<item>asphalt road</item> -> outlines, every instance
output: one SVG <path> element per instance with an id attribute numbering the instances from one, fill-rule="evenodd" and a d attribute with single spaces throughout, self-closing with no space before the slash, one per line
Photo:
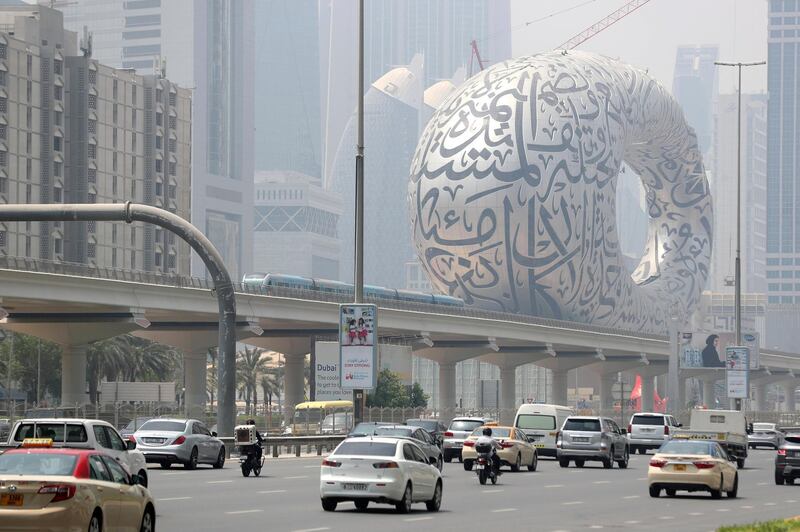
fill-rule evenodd
<path id="1" fill-rule="evenodd" d="M 364 530 L 490 530 L 507 529 L 549 531 L 575 531 L 589 529 L 659 530 L 708 531 L 724 524 L 746 523 L 773 518 L 800 515 L 800 485 L 778 486 L 774 485 L 772 467 L 775 451 L 752 450 L 745 469 L 740 471 L 739 499 L 713 500 L 705 493 L 687 494 L 673 498 L 651 499 L 647 492 L 646 473 L 650 456 L 633 455 L 628 470 L 604 470 L 600 464 L 588 462 L 584 469 L 561 469 L 555 461 L 542 458 L 537 472 L 504 473 L 496 486 L 479 486 L 475 472 L 466 472 L 458 462 L 445 464 L 443 505 L 439 513 L 427 513 L 423 504 L 418 504 L 410 515 L 398 515 L 387 505 L 372 505 L 364 512 L 357 512 L 351 503 L 341 503 L 335 513 L 323 512 L 319 500 L 319 458 L 269 458 L 261 477 L 242 478 L 237 461 L 229 461 L 221 471 L 203 467 L 195 471 L 150 469 L 150 486 L 157 507 L 157 527 L 158 531 L 253 530 L 309 532 Z"/>

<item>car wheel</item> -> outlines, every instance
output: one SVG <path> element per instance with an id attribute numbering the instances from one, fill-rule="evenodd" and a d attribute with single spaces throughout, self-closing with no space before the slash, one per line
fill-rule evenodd
<path id="1" fill-rule="evenodd" d="M 137 473 L 140 479 L 140 485 L 141 485 L 146 488 L 148 487 L 148 478 L 147 474 L 145 470 L 141 470 Z"/>
<path id="2" fill-rule="evenodd" d="M 189 459 L 184 465 L 185 469 L 192 470 L 197 469 L 198 457 L 198 452 L 196 447 L 193 447 Z"/>
<path id="3" fill-rule="evenodd" d="M 619 468 L 621 469 L 625 469 L 628 467 L 629 459 L 629 451 L 627 447 L 624 450 L 624 452 L 623 459 L 617 462 Z"/>
<path id="4" fill-rule="evenodd" d="M 167 461 L 163 461 L 161 462 L 160 463 L 160 467 L 163 469 L 170 469 L 171 465 L 172 465 L 171 462 Z"/>
<path id="5" fill-rule="evenodd" d="M 528 465 L 528 471 L 533 472 L 537 470 L 538 464 L 538 453 L 534 451 L 533 455 L 532 460 L 530 465 Z"/>
<path id="6" fill-rule="evenodd" d="M 357 510 L 362 511 L 367 509 L 369 502 L 368 500 L 363 499 L 359 499 L 354 501 L 354 504 Z"/>
<path id="7" fill-rule="evenodd" d="M 613 447 L 612 447 L 608 456 L 603 458 L 602 461 L 603 467 L 606 469 L 612 469 L 614 461 L 613 460 L 614 451 Z"/>
<path id="8" fill-rule="evenodd" d="M 736 473 L 734 479 L 733 486 L 731 490 L 726 492 L 727 497 L 730 498 L 736 498 L 738 494 L 738 473 Z"/>
<path id="9" fill-rule="evenodd" d="M 88 532 L 102 532 L 102 516 L 99 510 L 96 510 L 92 516 L 88 528 Z"/>
<path id="10" fill-rule="evenodd" d="M 559 462 L 560 467 L 564 468 L 568 468 L 569 466 L 570 460 L 565 458 L 561 458 L 560 457 Z"/>
<path id="11" fill-rule="evenodd" d="M 737 458 L 737 468 L 739 469 L 743 469 L 745 465 L 745 458 Z"/>
<path id="12" fill-rule="evenodd" d="M 335 511 L 337 506 L 337 501 L 323 498 L 321 500 L 321 504 L 324 511 L 331 512 Z"/>
<path id="13" fill-rule="evenodd" d="M 650 485 L 649 489 L 649 493 L 650 497 L 655 498 L 659 498 L 661 489 L 655 486 Z"/>
<path id="14" fill-rule="evenodd" d="M 720 480 L 719 489 L 710 489 L 710 492 L 712 499 L 720 499 L 722 495 L 722 490 L 724 486 L 722 474 L 720 476 Z"/>
<path id="15" fill-rule="evenodd" d="M 521 468 L 521 456 L 519 453 L 516 458 L 515 462 L 511 467 L 511 471 L 514 472 L 519 472 Z"/>
<path id="16" fill-rule="evenodd" d="M 640 447 L 638 450 L 640 455 L 646 455 L 647 453 L 647 449 L 643 447 Z"/>
<path id="17" fill-rule="evenodd" d="M 464 462 L 463 460 L 463 467 L 465 471 L 471 471 L 473 467 L 473 461 L 469 460 L 465 460 Z"/>
<path id="18" fill-rule="evenodd" d="M 671 488 L 667 488 L 666 490 L 665 488 L 665 492 L 668 497 L 674 497 L 676 494 L 676 490 Z"/>
<path id="19" fill-rule="evenodd" d="M 408 513 L 411 511 L 412 499 L 412 487 L 411 483 L 408 483 L 404 492 L 403 498 L 398 502 L 396 504 L 396 509 L 398 513 Z"/>
<path id="20" fill-rule="evenodd" d="M 452 459 L 452 457 L 448 455 L 445 455 L 444 460 L 447 463 L 451 463 Z"/>
<path id="21" fill-rule="evenodd" d="M 581 459 L 579 460 L 575 460 L 575 463 L 576 467 L 581 468 L 583 468 L 585 464 L 585 461 Z"/>
<path id="22" fill-rule="evenodd" d="M 148 506 L 145 511 L 143 515 L 141 524 L 140 528 L 140 532 L 155 532 L 155 516 L 152 507 Z"/>
<path id="23" fill-rule="evenodd" d="M 777 485 L 782 485 L 784 484 L 786 480 L 782 473 L 778 471 L 776 471 L 774 477 L 776 486 Z"/>
<path id="24" fill-rule="evenodd" d="M 212 466 L 216 469 L 221 469 L 224 467 L 225 459 L 225 449 L 223 446 L 220 450 L 217 460 Z"/>
<path id="25" fill-rule="evenodd" d="M 428 511 L 434 512 L 438 512 L 441 506 L 442 494 L 442 484 L 439 480 L 436 485 L 432 499 L 426 502 L 426 507 Z"/>
<path id="26" fill-rule="evenodd" d="M 441 472 L 443 469 L 443 457 L 440 455 L 437 460 L 436 465 L 437 469 Z"/>

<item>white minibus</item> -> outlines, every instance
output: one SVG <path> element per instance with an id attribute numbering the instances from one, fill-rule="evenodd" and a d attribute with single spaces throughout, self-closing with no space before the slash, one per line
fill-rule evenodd
<path id="1" fill-rule="evenodd" d="M 519 408 L 515 418 L 514 426 L 524 431 L 532 443 L 538 450 L 539 455 L 556 457 L 556 436 L 567 417 L 574 414 L 574 409 L 565 406 L 545 404 L 523 404 Z"/>

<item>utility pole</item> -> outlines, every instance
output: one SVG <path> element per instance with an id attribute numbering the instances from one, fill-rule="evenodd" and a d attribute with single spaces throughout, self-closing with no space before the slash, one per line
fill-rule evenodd
<path id="1" fill-rule="evenodd" d="M 40 384 L 41 378 L 41 339 L 39 339 L 37 345 L 37 377 L 36 398 L 36 402 L 37 408 L 39 407 L 41 398 L 41 388 Z"/>
<path id="2" fill-rule="evenodd" d="M 766 61 L 744 63 L 742 62 L 725 62 L 715 61 L 715 65 L 722 66 L 736 67 L 738 70 L 738 99 L 737 122 L 737 185 L 736 230 L 735 275 L 735 328 L 736 346 L 742 346 L 741 329 L 741 107 L 742 85 L 742 67 L 765 65 Z M 741 410 L 741 399 L 735 399 L 735 410 Z"/>

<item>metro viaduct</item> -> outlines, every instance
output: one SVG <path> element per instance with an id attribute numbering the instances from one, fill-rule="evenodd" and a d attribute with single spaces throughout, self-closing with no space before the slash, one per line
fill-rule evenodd
<path id="1" fill-rule="evenodd" d="M 456 404 L 455 364 L 473 357 L 500 367 L 501 411 L 512 412 L 515 405 L 515 368 L 530 363 L 552 370 L 552 403 L 567 404 L 567 372 L 585 366 L 601 377 L 600 395 L 602 408 L 612 408 L 612 387 L 618 372 L 634 370 L 642 376 L 643 410 L 653 410 L 654 377 L 666 373 L 670 346 L 667 337 L 527 316 L 400 302 L 380 303 L 379 322 L 381 338 L 404 341 L 412 346 L 413 354 L 438 362 L 440 418 L 451 418 Z M 217 300 L 208 288 L 181 286 L 126 280 L 0 268 L 0 328 L 36 336 L 62 346 L 62 405 L 86 403 L 86 352 L 88 344 L 127 332 L 175 347 L 184 354 L 186 414 L 195 418 L 204 412 L 206 397 L 206 352 L 218 343 Z M 284 415 L 287 420 L 304 397 L 303 364 L 315 337 L 336 337 L 339 301 L 322 301 L 312 292 L 287 289 L 272 295 L 246 293 L 242 286 L 237 293 L 237 337 L 241 342 L 285 354 Z M 759 405 L 764 405 L 766 384 L 780 383 L 785 388 L 788 410 L 795 410 L 794 398 L 800 372 L 800 355 L 761 349 L 761 369 L 751 374 Z M 704 379 L 704 394 L 713 392 L 714 381 L 724 378 L 721 370 L 682 371 L 681 380 L 691 377 Z"/>

